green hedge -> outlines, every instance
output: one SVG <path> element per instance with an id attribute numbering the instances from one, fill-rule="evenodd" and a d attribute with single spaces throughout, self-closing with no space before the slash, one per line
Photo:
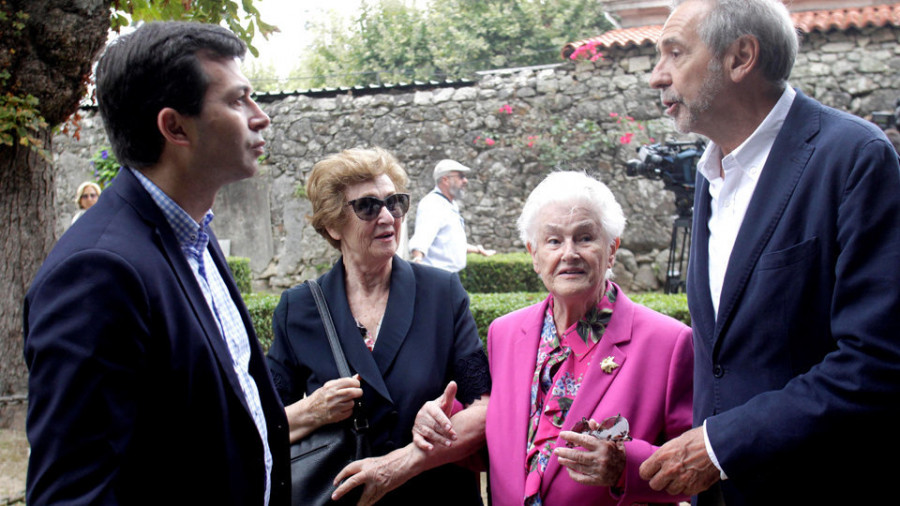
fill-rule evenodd
<path id="1" fill-rule="evenodd" d="M 486 340 L 488 327 L 494 319 L 524 307 L 543 301 L 547 296 L 547 291 L 540 292 L 496 293 L 492 294 L 482 293 L 470 293 L 470 308 L 476 323 L 482 342 Z M 687 306 L 687 299 L 685 294 L 679 294 L 669 295 L 657 293 L 629 294 L 629 298 L 638 303 L 690 325 L 690 318 Z"/>
<path id="2" fill-rule="evenodd" d="M 648 292 L 637 294 L 627 294 L 631 300 L 682 322 L 689 326 L 691 325 L 691 318 L 688 309 L 687 296 L 685 293 L 673 294 L 666 294 L 654 292 Z"/>
<path id="3" fill-rule="evenodd" d="M 541 301 L 548 295 L 544 292 L 482 293 L 470 293 L 470 308 L 476 323 L 482 342 L 486 339 L 488 327 L 494 319 L 521 308 Z M 263 349 L 267 350 L 273 339 L 272 315 L 281 296 L 268 294 L 244 293 L 244 299 L 249 311 L 258 337 Z M 667 295 L 656 293 L 628 295 L 632 300 L 690 325 L 690 318 L 687 308 L 686 294 Z"/>
<path id="4" fill-rule="evenodd" d="M 467 267 L 458 273 L 464 287 L 469 294 L 480 293 L 539 292 L 546 289 L 534 270 L 532 260 L 528 253 L 514 253 L 499 254 L 489 257 L 476 254 L 467 255 Z"/>
<path id="5" fill-rule="evenodd" d="M 267 351 L 272 342 L 273 338 L 272 318 L 275 308 L 280 300 L 280 296 L 276 295 L 260 293 L 243 293 L 244 301 L 248 309 L 255 330 L 259 341 L 264 351 Z"/>
<path id="6" fill-rule="evenodd" d="M 546 291 L 542 292 L 483 293 L 470 293 L 470 310 L 475 320 L 482 342 L 486 343 L 487 331 L 490 324 L 494 319 L 516 310 L 536 303 L 545 299 L 547 295 Z"/>
<path id="7" fill-rule="evenodd" d="M 246 257 L 227 257 L 227 262 L 239 290 L 243 294 L 251 293 L 251 278 L 250 259 Z"/>

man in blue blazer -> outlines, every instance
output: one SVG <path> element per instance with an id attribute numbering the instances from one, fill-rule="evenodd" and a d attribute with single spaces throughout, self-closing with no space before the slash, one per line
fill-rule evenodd
<path id="1" fill-rule="evenodd" d="M 287 423 L 246 309 L 209 224 L 214 197 L 223 184 L 254 175 L 264 144 L 260 134 L 270 121 L 250 97 L 250 86 L 235 60 L 244 54 L 245 44 L 222 27 L 187 23 L 151 23 L 113 41 L 97 66 L 97 100 L 115 152 L 125 166 L 101 199 L 64 234 L 37 274 L 26 297 L 24 314 L 25 356 L 30 375 L 27 429 L 31 450 L 27 480 L 28 504 L 193 504 L 280 505 L 289 503 L 290 491 Z"/>
<path id="2" fill-rule="evenodd" d="M 866 504 L 892 498 L 896 464 L 883 464 L 900 450 L 895 432 L 900 423 L 900 183 L 897 155 L 883 134 L 869 122 L 821 105 L 786 85 L 798 49 L 797 35 L 786 9 L 778 0 L 686 0 L 673 11 L 658 41 L 659 60 L 650 79 L 681 133 L 696 132 L 712 140 L 699 163 L 687 290 L 694 332 L 695 364 L 694 429 L 667 444 L 642 465 L 642 475 L 655 488 L 698 495 L 695 504 Z"/>

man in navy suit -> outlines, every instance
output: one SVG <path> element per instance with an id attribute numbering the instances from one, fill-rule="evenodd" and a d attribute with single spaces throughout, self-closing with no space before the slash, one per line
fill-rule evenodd
<path id="1" fill-rule="evenodd" d="M 900 447 L 896 433 L 900 418 L 900 169 L 891 144 L 874 125 L 822 105 L 786 85 L 799 47 L 796 33 L 786 8 L 777 0 L 685 0 L 675 7 L 658 41 L 659 60 L 650 79 L 680 133 L 696 132 L 712 140 L 698 165 L 691 256 L 687 286 L 694 333 L 695 362 L 694 429 L 668 443 L 642 465 L 641 474 L 655 489 L 695 495 L 698 504 L 861 504 L 893 498 L 893 462 Z"/>
<path id="2" fill-rule="evenodd" d="M 287 505 L 290 495 L 288 431 L 283 407 L 276 393 L 248 314 L 209 224 L 214 197 L 222 185 L 254 175 L 265 144 L 260 133 L 270 122 L 250 96 L 251 86 L 237 64 L 246 46 L 225 28 L 193 23 L 151 23 L 113 41 L 97 65 L 97 98 L 109 137 L 123 169 L 101 199 L 64 234 L 35 277 L 26 298 L 24 315 L 25 355 L 30 374 L 27 429 L 31 450 L 27 480 L 28 504 L 194 504 Z"/>

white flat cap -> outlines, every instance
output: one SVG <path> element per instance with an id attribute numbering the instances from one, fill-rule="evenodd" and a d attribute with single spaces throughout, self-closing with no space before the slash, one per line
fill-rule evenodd
<path id="1" fill-rule="evenodd" d="M 468 172 L 472 169 L 465 166 L 460 163 L 450 159 L 444 159 L 437 163 L 434 169 L 433 176 L 435 183 L 438 183 L 439 178 L 449 173 L 458 171 L 463 173 Z"/>

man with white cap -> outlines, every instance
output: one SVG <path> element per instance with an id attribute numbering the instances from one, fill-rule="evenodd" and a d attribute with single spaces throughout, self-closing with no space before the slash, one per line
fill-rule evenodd
<path id="1" fill-rule="evenodd" d="M 464 221 L 460 213 L 458 205 L 455 201 L 463 198 L 468 181 L 466 175 L 471 169 L 453 160 L 446 159 L 439 162 L 434 169 L 435 188 L 420 201 L 417 210 L 414 235 L 409 242 L 412 262 L 429 265 L 453 272 L 457 272 L 466 266 L 466 254 L 470 252 L 488 256 L 493 255 L 496 251 L 486 249 L 481 245 L 468 244 L 465 231 Z"/>

